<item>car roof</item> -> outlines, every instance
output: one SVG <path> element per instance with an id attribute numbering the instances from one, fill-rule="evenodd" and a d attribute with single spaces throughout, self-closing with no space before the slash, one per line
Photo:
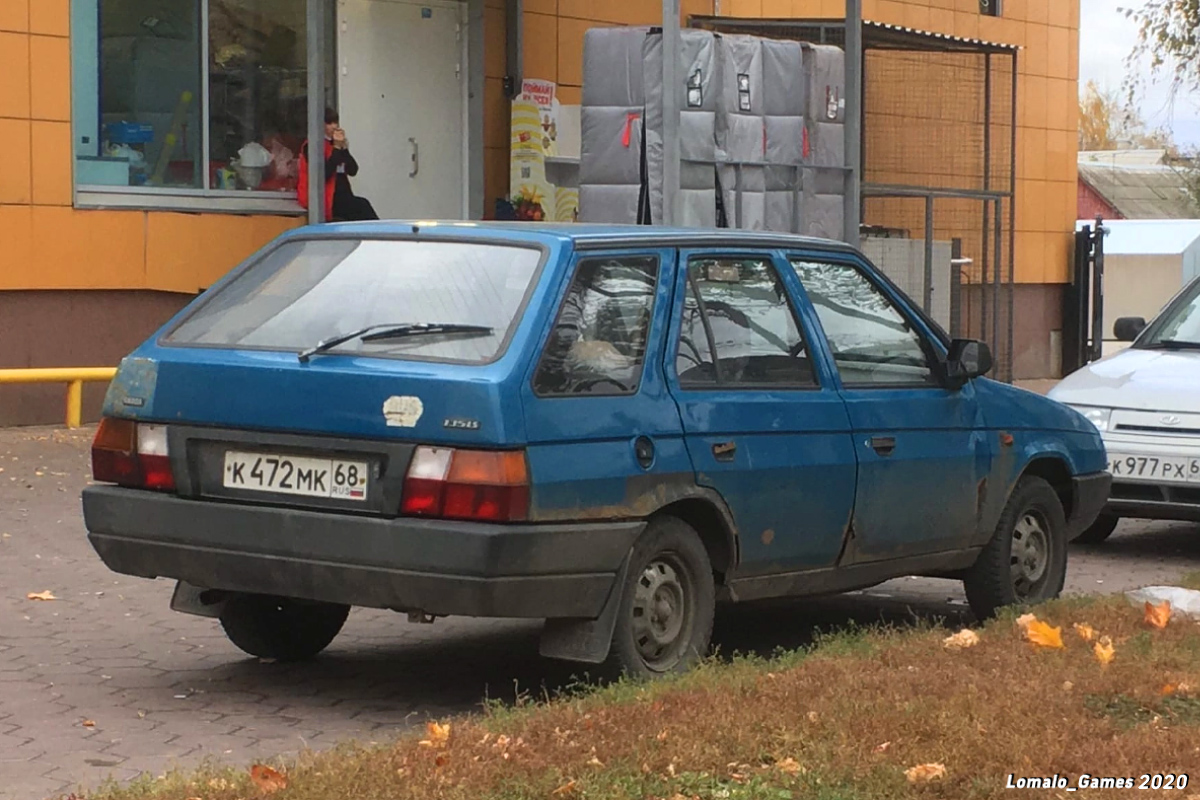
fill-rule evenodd
<path id="1" fill-rule="evenodd" d="M 834 249 L 854 252 L 852 247 L 840 241 L 782 233 L 733 229 L 699 228 L 682 228 L 658 226 L 575 223 L 554 223 L 428 220 L 387 220 L 366 222 L 334 223 L 295 229 L 291 235 L 306 237 L 402 237 L 512 239 L 568 243 L 579 249 L 621 246 L 748 247 Z"/>

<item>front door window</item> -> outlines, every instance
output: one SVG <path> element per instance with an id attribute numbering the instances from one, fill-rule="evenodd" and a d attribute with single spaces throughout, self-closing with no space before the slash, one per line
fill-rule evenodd
<path id="1" fill-rule="evenodd" d="M 920 337 L 893 302 L 857 267 L 847 264 L 798 260 L 792 262 L 821 322 L 843 383 L 846 387 L 865 386 L 936 386 L 938 379 Z"/>

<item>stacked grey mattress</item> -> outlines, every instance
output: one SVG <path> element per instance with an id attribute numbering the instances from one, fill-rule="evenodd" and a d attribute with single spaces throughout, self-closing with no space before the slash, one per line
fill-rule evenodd
<path id="1" fill-rule="evenodd" d="M 842 236 L 842 171 L 815 168 L 844 166 L 844 60 L 838 48 L 687 29 L 681 32 L 680 107 L 681 190 L 678 204 L 681 225 L 803 232 L 835 238 Z M 580 219 L 587 222 L 661 224 L 663 217 L 663 135 L 662 34 L 651 28 L 597 28 L 585 34 L 580 185 Z"/>

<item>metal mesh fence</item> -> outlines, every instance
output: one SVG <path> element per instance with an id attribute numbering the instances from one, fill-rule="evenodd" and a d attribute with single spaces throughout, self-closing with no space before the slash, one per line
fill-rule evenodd
<path id="1" fill-rule="evenodd" d="M 914 240 L 931 239 L 936 245 L 925 249 L 933 263 L 926 266 L 926 276 L 934 278 L 933 293 L 941 286 L 951 287 L 950 313 L 944 322 L 954 336 L 982 339 L 990 344 L 996 357 L 996 376 L 1011 380 L 1013 372 L 1013 310 L 1012 205 L 1014 194 L 1015 57 L 1012 53 L 950 51 L 946 52 L 868 48 L 864 58 L 863 221 L 868 236 L 876 232 L 899 231 Z M 894 268 L 885 255 L 879 266 L 890 274 Z"/>

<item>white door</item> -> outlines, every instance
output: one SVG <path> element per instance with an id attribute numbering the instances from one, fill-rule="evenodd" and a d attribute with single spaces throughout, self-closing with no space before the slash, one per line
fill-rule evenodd
<path id="1" fill-rule="evenodd" d="M 339 101 L 341 122 L 361 171 L 352 182 L 355 193 L 369 199 L 382 219 L 457 219 L 465 217 L 466 119 L 465 3 L 440 0 L 409 2 L 402 0 L 341 0 L 339 7 Z"/>

